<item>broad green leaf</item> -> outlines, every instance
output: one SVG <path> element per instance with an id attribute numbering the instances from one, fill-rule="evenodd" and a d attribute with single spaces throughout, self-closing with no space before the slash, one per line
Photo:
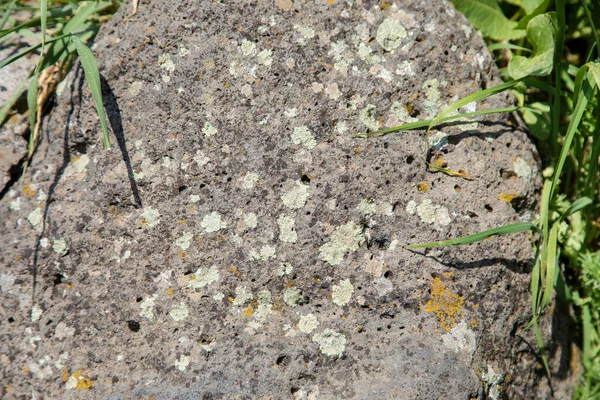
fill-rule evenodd
<path id="1" fill-rule="evenodd" d="M 493 236 L 511 234 L 529 230 L 539 231 L 535 224 L 528 222 L 519 222 L 495 228 L 459 238 L 449 240 L 445 241 L 422 244 L 408 246 L 407 249 L 413 249 L 431 247 L 438 247 L 452 245 L 463 245 L 478 242 Z"/>
<path id="2" fill-rule="evenodd" d="M 531 75 L 545 76 L 551 73 L 553 68 L 553 63 L 556 33 L 557 29 L 556 13 L 545 13 L 532 19 L 527 26 L 527 39 L 532 46 L 533 50 L 531 57 L 515 56 L 511 59 L 508 66 L 508 70 L 511 76 L 515 79 L 522 78 Z"/>
<path id="3" fill-rule="evenodd" d="M 517 29 L 517 22 L 509 20 L 502 12 L 495 0 L 487 0 L 483 1 L 471 0 L 451 0 L 455 7 L 472 23 L 474 27 L 481 31 L 483 35 L 495 40 L 513 40 L 525 37 L 525 30 L 521 29 Z"/>
<path id="4" fill-rule="evenodd" d="M 596 86 L 596 87 L 600 88 L 600 63 L 599 61 L 596 61 L 589 63 L 589 71 L 591 78 L 595 82 Z"/>
<path id="5" fill-rule="evenodd" d="M 526 2 L 529 4 L 522 6 L 527 15 L 518 22 L 517 29 L 525 29 L 530 21 L 537 16 L 546 12 L 548 8 L 551 3 L 551 0 L 536 0 L 528 1 L 530 0 L 525 0 L 524 3 Z M 538 5 L 534 7 L 535 3 Z"/>
<path id="6" fill-rule="evenodd" d="M 529 107 L 524 107 L 520 109 L 521 115 L 523 119 L 526 123 L 532 135 L 541 140 L 545 140 L 549 137 L 551 129 L 550 112 L 550 106 L 546 103 L 537 102 L 529 105 Z"/>
<path id="7" fill-rule="evenodd" d="M 92 52 L 77 36 L 73 35 L 71 39 L 75 45 L 84 71 L 86 80 L 89 86 L 96 106 L 102 129 L 104 141 L 104 145 L 106 149 L 110 148 L 106 115 L 102 100 L 101 85 L 100 76 L 97 64 Z"/>

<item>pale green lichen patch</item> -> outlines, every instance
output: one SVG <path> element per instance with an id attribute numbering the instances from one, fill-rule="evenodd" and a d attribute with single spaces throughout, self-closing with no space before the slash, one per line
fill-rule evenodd
<path id="1" fill-rule="evenodd" d="M 406 212 L 411 215 L 414 215 L 416 211 L 417 207 L 417 203 L 413 200 L 411 200 L 407 203 L 406 208 Z"/>
<path id="2" fill-rule="evenodd" d="M 258 223 L 258 219 L 256 214 L 252 212 L 248 212 L 250 213 L 245 214 L 243 220 L 243 221 L 247 228 L 252 229 L 256 228 Z"/>
<path id="3" fill-rule="evenodd" d="M 388 52 L 397 49 L 400 45 L 403 39 L 407 37 L 407 33 L 406 30 L 398 20 L 388 18 L 383 21 L 378 28 L 376 36 L 376 40 L 383 49 Z"/>
<path id="4" fill-rule="evenodd" d="M 301 37 L 297 39 L 298 43 L 303 46 L 306 45 L 309 40 L 314 38 L 315 36 L 315 30 L 310 27 L 305 27 L 298 25 L 294 25 L 294 29 L 300 33 Z"/>
<path id="5" fill-rule="evenodd" d="M 448 145 L 448 135 L 440 131 L 437 132 L 427 137 L 429 148 L 432 150 L 439 150 Z"/>
<path id="6" fill-rule="evenodd" d="M 184 232 L 182 236 L 175 241 L 175 245 L 185 251 L 186 250 L 190 247 L 192 239 L 193 239 L 193 233 L 188 232 Z"/>
<path id="7" fill-rule="evenodd" d="M 190 54 L 190 51 L 183 46 L 182 45 L 179 49 L 178 54 L 180 57 L 184 57 Z"/>
<path id="8" fill-rule="evenodd" d="M 280 215 L 277 220 L 280 232 L 279 238 L 282 242 L 293 243 L 297 242 L 297 234 L 295 228 L 295 221 L 293 217 L 284 215 Z"/>
<path id="9" fill-rule="evenodd" d="M 287 109 L 284 111 L 284 115 L 289 118 L 294 118 L 298 115 L 298 111 L 297 108 L 289 108 L 291 109 Z"/>
<path id="10" fill-rule="evenodd" d="M 491 365 L 488 365 L 488 371 L 482 374 L 481 378 L 483 383 L 485 384 L 485 388 L 487 389 L 489 398 L 493 400 L 498 400 L 501 396 L 500 384 L 504 381 L 504 374 L 498 373 L 495 372 Z"/>
<path id="11" fill-rule="evenodd" d="M 350 300 L 354 290 L 354 286 L 351 283 L 349 279 L 345 279 L 340 281 L 338 285 L 332 285 L 332 299 L 333 303 L 341 307 L 347 304 Z"/>
<path id="12" fill-rule="evenodd" d="M 208 233 L 216 232 L 227 227 L 226 223 L 221 220 L 221 215 L 214 211 L 204 217 L 201 223 L 201 227 Z"/>
<path id="13" fill-rule="evenodd" d="M 366 215 L 372 215 L 376 213 L 376 207 L 375 202 L 372 198 L 367 198 L 362 200 L 358 204 L 357 208 Z"/>
<path id="14" fill-rule="evenodd" d="M 247 301 L 252 300 L 254 296 L 253 295 L 251 291 L 246 287 L 248 286 L 237 286 L 235 290 L 235 297 L 233 303 L 234 306 L 243 306 Z"/>
<path id="15" fill-rule="evenodd" d="M 218 129 L 211 124 L 210 122 L 206 121 L 202 129 L 203 134 L 206 136 L 213 136 L 218 133 Z"/>
<path id="16" fill-rule="evenodd" d="M 190 195 L 190 202 L 193 203 L 197 203 L 200 201 L 201 197 L 198 195 Z"/>
<path id="17" fill-rule="evenodd" d="M 342 357 L 345 350 L 346 343 L 346 339 L 344 335 L 337 332 L 331 329 L 325 329 L 322 333 L 318 333 L 312 336 L 312 340 L 319 345 L 320 351 L 324 354 L 329 356 L 333 356 Z"/>
<path id="18" fill-rule="evenodd" d="M 318 327 L 319 323 L 315 315 L 311 314 L 306 314 L 308 315 L 301 316 L 298 323 L 298 328 L 301 332 L 306 333 L 310 333 Z"/>
<path id="19" fill-rule="evenodd" d="M 287 262 L 284 262 L 280 264 L 277 274 L 279 277 L 291 274 L 293 270 L 293 268 L 292 264 Z"/>
<path id="20" fill-rule="evenodd" d="M 302 295 L 301 291 L 297 288 L 295 287 L 292 287 L 285 289 L 283 293 L 283 299 L 286 304 L 291 307 L 294 307 L 302 301 Z"/>
<path id="21" fill-rule="evenodd" d="M 301 145 L 308 149 L 313 149 L 317 143 L 314 136 L 306 126 L 301 126 L 299 127 L 295 127 L 291 136 L 293 143 L 297 145 Z"/>
<path id="22" fill-rule="evenodd" d="M 416 75 L 413 69 L 412 64 L 408 61 L 406 60 L 399 64 L 399 65 L 395 71 L 397 75 L 402 76 L 414 76 Z"/>
<path id="23" fill-rule="evenodd" d="M 269 67 L 271 66 L 273 61 L 272 56 L 272 51 L 267 49 L 266 49 L 262 51 L 257 55 L 257 60 L 259 64 Z"/>
<path id="24" fill-rule="evenodd" d="M 241 51 L 243 55 L 248 56 L 252 55 L 254 53 L 256 48 L 256 44 L 243 38 L 241 46 Z"/>
<path id="25" fill-rule="evenodd" d="M 40 223 L 42 219 L 42 212 L 40 208 L 36 207 L 28 216 L 27 219 L 34 228 L 38 226 Z"/>
<path id="26" fill-rule="evenodd" d="M 326 89 L 325 88 L 325 92 L 330 99 L 333 100 L 337 100 L 342 94 L 336 82 L 332 84 L 328 85 Z"/>
<path id="27" fill-rule="evenodd" d="M 330 240 L 319 248 L 319 258 L 327 262 L 332 265 L 339 265 L 343 260 L 346 255 L 350 252 L 358 250 L 364 242 L 365 238 L 361 228 L 352 221 L 349 222 L 336 228 L 330 238 Z"/>
<path id="28" fill-rule="evenodd" d="M 296 181 L 288 180 L 283 188 L 284 192 L 281 198 L 285 206 L 291 209 L 298 209 L 303 207 L 306 203 L 308 199 L 309 195 L 309 189 L 308 185 L 304 185 L 301 181 Z"/>
<path id="29" fill-rule="evenodd" d="M 364 43 L 360 42 L 362 43 L 359 43 L 357 53 L 360 59 L 370 64 L 376 64 L 381 62 L 383 60 L 377 55 L 372 54 L 372 48 Z"/>
<path id="30" fill-rule="evenodd" d="M 422 88 L 425 92 L 426 99 L 424 100 L 423 105 L 428 117 L 434 117 L 437 113 L 441 104 L 440 82 L 436 78 L 427 80 L 422 84 Z"/>
<path id="31" fill-rule="evenodd" d="M 423 222 L 431 224 L 436 222 L 440 225 L 444 226 L 449 225 L 452 221 L 447 208 L 443 206 L 438 205 L 434 205 L 430 199 L 424 199 L 421 204 L 416 207 L 417 214 Z"/>
<path id="32" fill-rule="evenodd" d="M 84 154 L 77 158 L 77 160 L 73 162 L 73 166 L 77 172 L 81 173 L 85 171 L 87 166 L 89 163 L 90 159 L 88 155 Z"/>
<path id="33" fill-rule="evenodd" d="M 353 61 L 353 57 L 347 55 L 348 49 L 348 45 L 342 40 L 335 42 L 331 43 L 331 48 L 328 53 L 328 55 L 333 57 L 335 61 L 334 65 L 334 69 L 340 72 L 345 75 L 347 74 L 349 68 Z"/>
<path id="34" fill-rule="evenodd" d="M 250 256 L 251 258 L 256 260 L 267 261 L 270 259 L 275 257 L 276 251 L 275 247 L 268 245 L 263 245 L 258 253 L 255 249 L 250 251 Z"/>
<path id="35" fill-rule="evenodd" d="M 219 277 L 219 272 L 216 266 L 212 266 L 206 270 L 202 268 L 198 268 L 195 274 L 192 276 L 187 285 L 189 288 L 196 289 L 203 288 L 213 283 L 218 281 Z"/>
<path id="36" fill-rule="evenodd" d="M 273 306 L 271 293 L 267 290 L 261 290 L 257 296 L 257 302 L 258 306 L 254 314 L 256 321 L 261 323 L 264 322 L 271 311 Z"/>
<path id="37" fill-rule="evenodd" d="M 143 222 L 145 222 L 148 226 L 148 227 L 152 228 L 160 223 L 160 218 L 159 220 L 160 213 L 156 210 L 151 207 L 145 207 L 142 213 Z"/>
<path id="38" fill-rule="evenodd" d="M 55 240 L 52 248 L 55 253 L 65 256 L 69 251 L 69 248 L 64 238 L 60 238 Z"/>
<path id="39" fill-rule="evenodd" d="M 189 364 L 190 364 L 191 358 L 188 356 L 182 354 L 178 360 L 176 360 L 174 364 L 177 369 L 181 371 L 185 371 Z"/>
<path id="40" fill-rule="evenodd" d="M 185 320 L 189 315 L 189 311 L 187 306 L 185 303 L 181 303 L 177 305 L 176 305 L 169 311 L 168 315 L 176 322 L 181 322 Z"/>
<path id="41" fill-rule="evenodd" d="M 528 183 L 531 179 L 532 174 L 532 170 L 528 163 L 523 159 L 519 157 L 517 157 L 515 161 L 513 163 L 514 170 L 517 176 L 523 179 Z"/>
<path id="42" fill-rule="evenodd" d="M 260 178 L 258 174 L 253 172 L 247 172 L 244 176 L 242 180 L 242 187 L 245 189 L 253 189 L 259 181 Z"/>
<path id="43" fill-rule="evenodd" d="M 43 312 L 43 309 L 42 309 L 36 305 L 34 305 L 31 310 L 31 320 L 33 323 L 37 322 L 40 318 Z"/>
<path id="44" fill-rule="evenodd" d="M 140 303 L 141 313 L 140 311 L 140 316 L 149 320 L 152 321 L 154 320 L 154 316 L 153 309 L 154 311 L 155 302 L 157 298 L 157 294 L 152 295 L 154 296 L 145 299 Z"/>
<path id="45" fill-rule="evenodd" d="M 158 62 L 159 66 L 169 72 L 173 72 L 175 69 L 175 65 L 171 58 L 172 57 L 168 54 L 164 54 L 160 56 L 159 55 Z"/>
<path id="46" fill-rule="evenodd" d="M 393 102 L 390 108 L 390 111 L 397 117 L 399 121 L 403 122 L 410 123 L 418 121 L 418 118 L 412 117 L 410 115 L 408 111 L 405 106 L 398 102 Z"/>
<path id="47" fill-rule="evenodd" d="M 376 106 L 369 103 L 365 108 L 360 111 L 359 115 L 359 119 L 369 130 L 375 131 L 379 129 L 379 122 L 377 121 Z"/>

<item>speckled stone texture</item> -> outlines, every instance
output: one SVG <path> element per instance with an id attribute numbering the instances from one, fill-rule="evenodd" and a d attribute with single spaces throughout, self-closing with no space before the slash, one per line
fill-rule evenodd
<path id="1" fill-rule="evenodd" d="M 498 238 L 463 247 L 409 252 L 406 245 L 452 238 L 532 217 L 540 181 L 535 150 L 526 135 L 505 115 L 443 126 L 428 137 L 424 130 L 368 139 L 352 138 L 352 134 L 428 118 L 456 99 L 499 82 L 496 69 L 483 41 L 449 3 L 413 1 L 392 2 L 348 1 L 293 2 L 289 0 L 220 2 L 178 1 L 143 2 L 133 18 L 125 8 L 103 29 L 94 47 L 103 79 L 104 99 L 111 124 L 113 149 L 103 150 L 98 119 L 80 68 L 74 70 L 45 126 L 44 140 L 26 176 L 0 202 L 3 237 L 1 257 L 1 397 L 75 398 L 237 399 L 415 399 L 552 398 L 537 357 L 532 332 L 523 330 L 530 317 L 529 272 L 533 255 L 527 234 Z M 423 160 L 428 147 L 451 169 L 464 171 L 472 180 L 427 171 Z M 511 99 L 500 96 L 465 108 L 472 111 L 508 105 Z M 548 320 L 543 332 L 550 341 L 553 326 Z M 550 354 L 562 354 L 560 348 L 549 345 Z M 566 374 L 562 364 L 553 363 L 554 370 Z"/>

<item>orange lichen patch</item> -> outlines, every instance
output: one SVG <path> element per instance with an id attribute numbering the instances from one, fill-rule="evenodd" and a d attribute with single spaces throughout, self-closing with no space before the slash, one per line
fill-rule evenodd
<path id="1" fill-rule="evenodd" d="M 23 260 L 23 256 L 22 255 L 18 255 L 16 258 L 17 261 L 19 261 Z"/>
<path id="2" fill-rule="evenodd" d="M 191 281 L 189 282 L 196 280 L 196 276 L 194 275 L 190 275 L 190 278 L 189 276 L 188 281 Z"/>
<path id="3" fill-rule="evenodd" d="M 179 251 L 178 256 L 183 262 L 187 262 L 187 257 L 186 259 L 187 254 L 186 252 L 182 250 L 183 251 Z"/>
<path id="4" fill-rule="evenodd" d="M 328 0 L 328 2 L 330 5 L 334 4 L 334 1 L 336 0 Z"/>
<path id="5" fill-rule="evenodd" d="M 240 276 L 240 272 L 237 269 L 235 265 L 233 265 L 229 267 L 229 271 L 233 274 L 234 274 L 239 277 Z"/>
<path id="6" fill-rule="evenodd" d="M 172 288 L 169 288 L 167 292 L 168 296 L 173 296 L 175 292 L 174 291 Z"/>
<path id="7" fill-rule="evenodd" d="M 284 288 L 290 288 L 295 286 L 295 284 L 294 280 L 292 280 L 290 281 L 284 285 Z"/>
<path id="8" fill-rule="evenodd" d="M 74 285 L 72 283 L 68 283 L 66 284 L 67 288 L 68 289 L 73 289 Z"/>
<path id="9" fill-rule="evenodd" d="M 247 308 L 243 313 L 243 315 L 246 317 L 251 317 L 253 315 L 254 311 L 253 307 L 250 305 L 249 304 Z"/>
<path id="10" fill-rule="evenodd" d="M 417 187 L 420 192 L 424 193 L 428 191 L 429 187 L 428 183 L 424 182 L 420 182 Z"/>
<path id="11" fill-rule="evenodd" d="M 28 374 L 30 370 L 29 369 L 26 365 L 22 370 L 24 374 Z"/>
<path id="12" fill-rule="evenodd" d="M 32 197 L 36 194 L 35 190 L 31 188 L 31 183 L 28 183 L 23 187 L 22 192 L 27 198 L 31 198 Z"/>
<path id="13" fill-rule="evenodd" d="M 114 205 L 110 205 L 112 206 L 109 206 L 109 213 L 115 216 L 117 216 L 119 213 L 117 209 Z"/>
<path id="14" fill-rule="evenodd" d="M 341 318 L 342 320 L 346 320 L 346 316 L 344 315 L 342 315 Z"/>
<path id="15" fill-rule="evenodd" d="M 93 382 L 92 380 L 88 378 L 83 376 L 81 371 L 77 371 L 71 376 L 77 379 L 77 384 L 74 389 L 83 390 L 88 390 L 93 386 Z"/>
<path id="16" fill-rule="evenodd" d="M 61 373 L 62 379 L 63 382 L 67 382 L 69 379 L 69 373 L 67 369 L 65 368 L 64 368 Z"/>
<path id="17" fill-rule="evenodd" d="M 507 201 L 505 202 L 511 203 L 511 201 L 517 197 L 518 197 L 518 194 L 514 193 L 501 193 L 498 195 L 498 199 L 502 201 Z"/>
<path id="18" fill-rule="evenodd" d="M 234 303 L 235 299 L 234 297 L 230 296 L 229 295 L 228 300 L 232 305 Z"/>
<path id="19" fill-rule="evenodd" d="M 8 393 L 12 391 L 12 387 L 10 386 L 6 386 L 5 389 L 6 392 Z"/>
<path id="20" fill-rule="evenodd" d="M 444 161 L 442 156 L 439 156 L 433 160 L 434 165 L 438 166 L 438 167 L 442 168 L 446 166 L 446 163 Z"/>
<path id="21" fill-rule="evenodd" d="M 444 278 L 450 278 L 454 276 L 454 273 L 452 272 L 443 272 L 442 275 Z"/>
<path id="22" fill-rule="evenodd" d="M 225 81 L 223 85 L 225 88 L 228 88 L 229 86 L 230 85 L 228 81 Z"/>
<path id="23" fill-rule="evenodd" d="M 464 298 L 449 290 L 444 283 L 439 277 L 435 277 L 430 289 L 431 299 L 426 303 L 425 311 L 435 313 L 439 324 L 442 328 L 448 331 L 457 325 L 458 321 L 463 316 L 462 307 L 464 303 Z"/>
<path id="24" fill-rule="evenodd" d="M 355 154 L 356 154 L 360 153 L 361 149 L 359 145 L 358 144 L 355 148 Z"/>

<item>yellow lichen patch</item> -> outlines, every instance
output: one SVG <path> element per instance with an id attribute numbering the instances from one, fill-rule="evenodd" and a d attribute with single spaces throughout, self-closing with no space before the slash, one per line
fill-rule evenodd
<path id="1" fill-rule="evenodd" d="M 434 165 L 438 166 L 438 167 L 442 168 L 446 166 L 446 163 L 444 161 L 442 156 L 438 156 L 440 157 L 435 158 L 435 160 L 433 160 Z"/>
<path id="2" fill-rule="evenodd" d="M 24 374 L 28 374 L 30 370 L 29 369 L 26 365 L 22 370 Z"/>
<path id="3" fill-rule="evenodd" d="M 343 316 L 342 314 L 341 319 L 345 321 L 346 320 L 346 316 L 344 314 Z"/>
<path id="4" fill-rule="evenodd" d="M 356 154 L 360 153 L 361 149 L 359 145 L 358 144 L 355 148 L 355 154 Z"/>
<path id="5" fill-rule="evenodd" d="M 229 271 L 233 274 L 234 274 L 239 277 L 240 276 L 240 272 L 237 269 L 235 265 L 233 265 L 229 267 Z"/>
<path id="6" fill-rule="evenodd" d="M 67 289 L 73 289 L 74 285 L 71 283 L 67 283 Z"/>
<path id="7" fill-rule="evenodd" d="M 289 288 L 294 287 L 295 283 L 292 279 L 291 281 L 290 281 L 284 285 L 284 288 Z"/>
<path id="8" fill-rule="evenodd" d="M 430 289 L 431 299 L 426 303 L 425 311 L 435 313 L 439 324 L 444 330 L 448 331 L 457 325 L 458 321 L 463 316 L 462 307 L 464 302 L 464 298 L 449 290 L 444 283 L 439 277 L 435 277 Z"/>
<path id="9" fill-rule="evenodd" d="M 119 213 L 116 207 L 112 205 L 110 206 L 109 207 L 109 213 L 115 216 L 117 216 Z"/>
<path id="10" fill-rule="evenodd" d="M 81 371 L 77 371 L 71 376 L 77 379 L 77 383 L 75 387 L 75 389 L 82 390 L 88 390 L 93 386 L 93 382 L 92 380 L 88 378 L 83 376 Z"/>
<path id="11" fill-rule="evenodd" d="M 516 193 L 501 193 L 498 195 L 498 199 L 502 201 L 505 201 L 509 203 L 518 196 Z"/>
<path id="12" fill-rule="evenodd" d="M 328 0 L 328 2 L 330 5 L 334 4 L 334 1 L 336 0 Z"/>
<path id="13" fill-rule="evenodd" d="M 454 273 L 452 272 L 443 272 L 442 275 L 444 278 L 450 278 L 454 276 Z"/>
<path id="14" fill-rule="evenodd" d="M 182 218 L 177 221 L 177 222 L 181 224 L 181 223 L 185 223 L 187 222 L 187 218 Z"/>
<path id="15" fill-rule="evenodd" d="M 10 386 L 6 386 L 5 389 L 6 392 L 8 393 L 12 391 L 12 387 Z"/>
<path id="16" fill-rule="evenodd" d="M 195 275 L 190 275 L 190 278 L 189 276 L 188 281 L 193 281 L 197 278 L 196 277 Z"/>
<path id="17" fill-rule="evenodd" d="M 171 288 L 169 288 L 167 292 L 168 296 L 170 296 L 174 295 L 174 290 Z"/>
<path id="18" fill-rule="evenodd" d="M 32 197 L 36 194 L 35 190 L 31 188 L 31 183 L 28 183 L 23 187 L 22 192 L 27 198 L 31 198 Z"/>
<path id="19" fill-rule="evenodd" d="M 69 373 L 67 369 L 65 368 L 64 368 L 61 373 L 62 379 L 63 382 L 67 382 L 69 379 Z"/>
<path id="20" fill-rule="evenodd" d="M 179 251 L 178 256 L 183 262 L 187 262 L 187 258 L 186 257 L 188 253 L 186 253 L 186 252 L 182 250 L 183 251 Z"/>
<path id="21" fill-rule="evenodd" d="M 249 304 L 247 308 L 243 313 L 243 315 L 246 317 L 250 317 L 254 314 L 254 310 L 252 306 L 250 305 Z"/>
<path id="22" fill-rule="evenodd" d="M 228 300 L 232 305 L 234 303 L 235 299 L 234 297 L 230 296 L 229 295 Z"/>
<path id="23" fill-rule="evenodd" d="M 225 81 L 223 85 L 225 88 L 228 88 L 229 86 L 230 85 L 228 81 Z"/>
<path id="24" fill-rule="evenodd" d="M 417 187 L 420 192 L 424 193 L 428 191 L 429 187 L 428 183 L 424 182 L 420 182 Z"/>

